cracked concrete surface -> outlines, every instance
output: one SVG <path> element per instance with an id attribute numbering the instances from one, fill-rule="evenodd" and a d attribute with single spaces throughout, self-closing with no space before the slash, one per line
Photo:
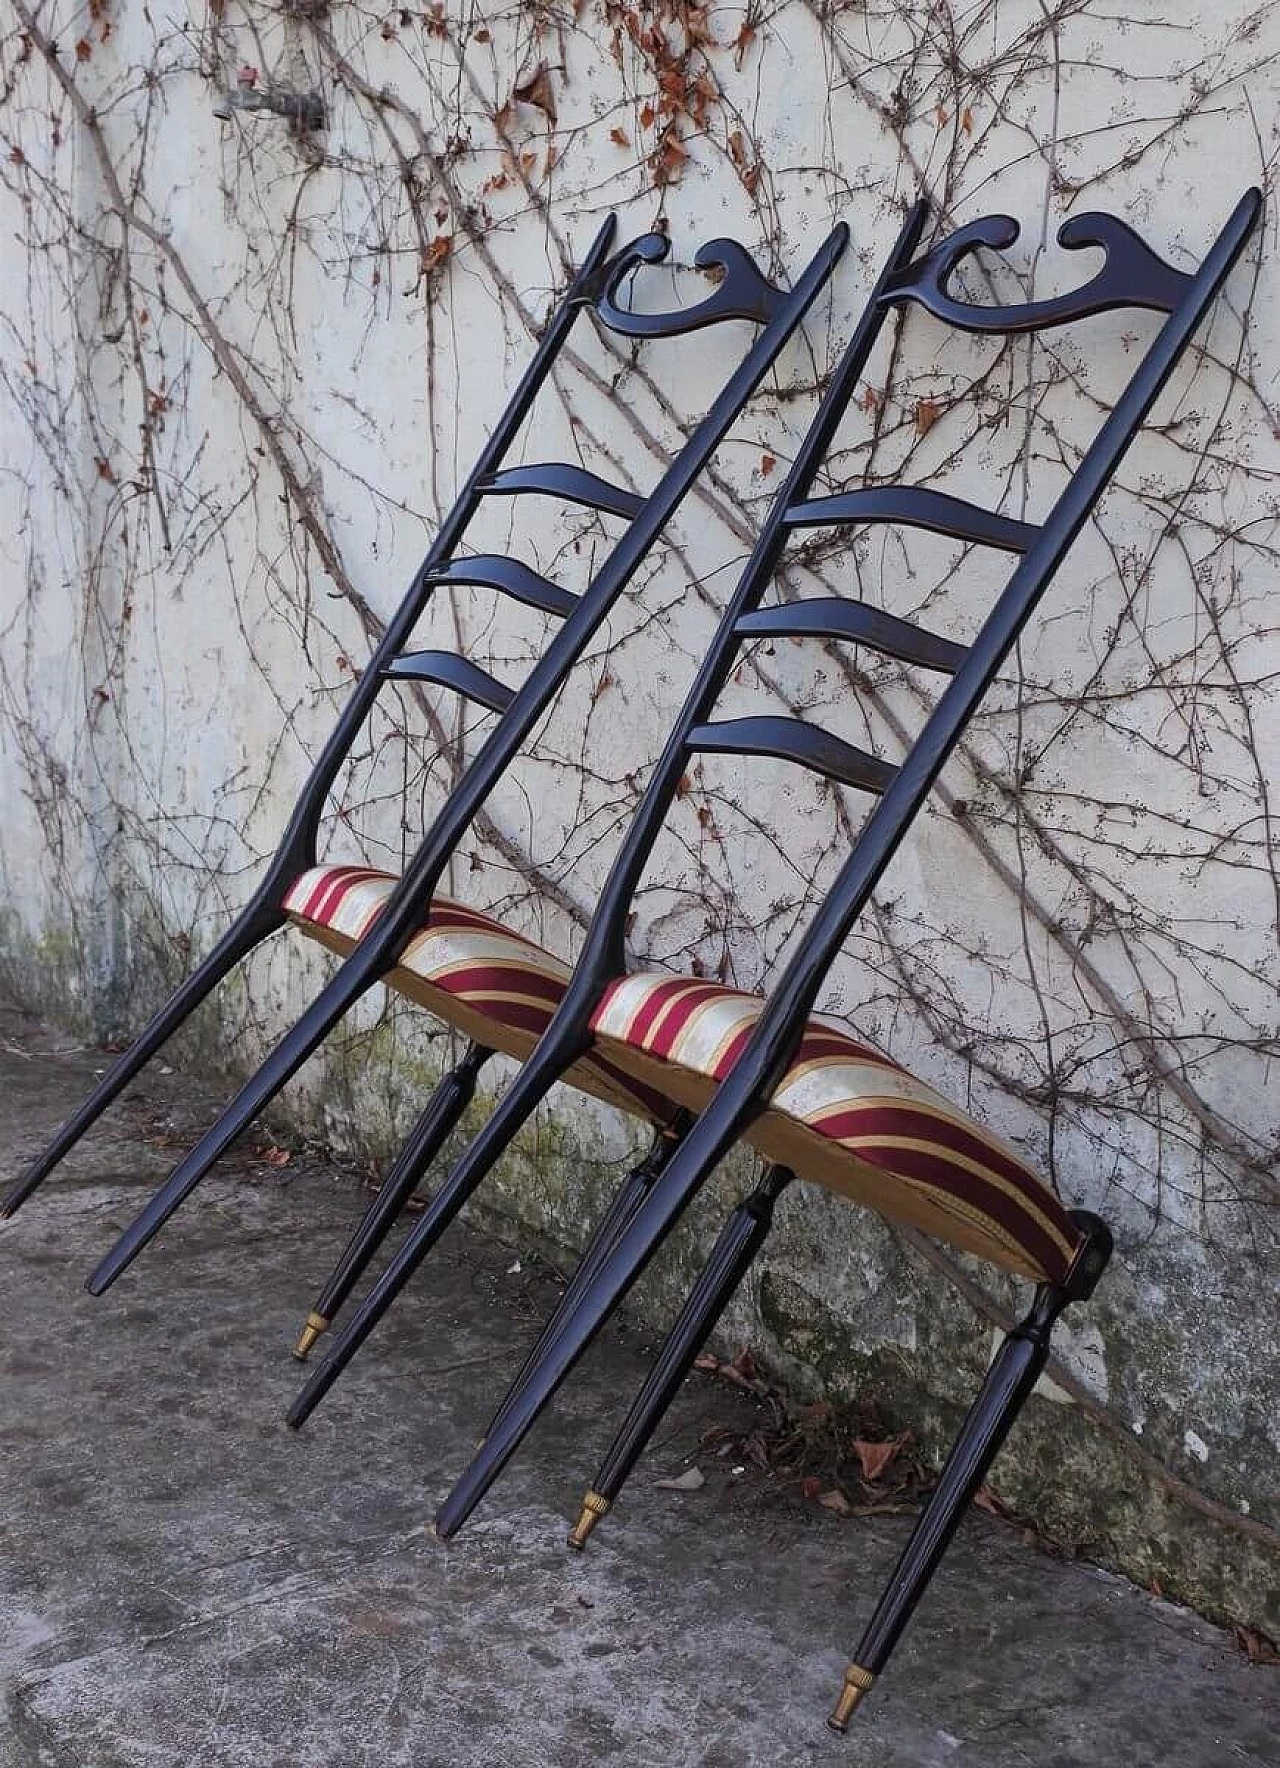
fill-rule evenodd
<path id="1" fill-rule="evenodd" d="M 361 1203 L 350 1179 L 304 1160 L 278 1170 L 245 1153 L 230 1159 L 102 1302 L 83 1294 L 81 1279 L 211 1110 L 179 1078 L 151 1073 L 0 1237 L 7 1328 L 0 1343 L 0 1768 L 410 1768 L 586 1768 L 618 1762 L 652 1768 L 1078 1768 L 1123 1760 L 1126 1768 L 1260 1768 L 1275 1761 L 1280 1673 L 1250 1666 L 1221 1631 L 1089 1566 L 1059 1564 L 977 1513 L 968 1521 L 891 1668 L 843 1742 L 823 1722 L 858 1632 L 907 1527 L 900 1519 L 842 1520 L 720 1464 L 698 1494 L 656 1491 L 653 1480 L 682 1466 L 707 1421 L 752 1402 L 696 1377 L 619 1507 L 580 1558 L 562 1547 L 567 1519 L 644 1368 L 639 1341 L 618 1331 L 597 1351 L 468 1530 L 447 1548 L 423 1527 L 468 1455 L 552 1296 L 551 1283 L 478 1234 L 453 1234 L 301 1436 L 280 1422 L 301 1375 L 286 1349 Z M 7 1182 L 82 1093 L 103 1059 L 11 1012 L 0 1012 L 0 1180 Z"/>

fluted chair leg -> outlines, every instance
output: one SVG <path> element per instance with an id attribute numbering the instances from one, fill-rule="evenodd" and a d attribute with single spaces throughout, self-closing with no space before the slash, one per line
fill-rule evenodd
<path id="1" fill-rule="evenodd" d="M 628 1173 L 597 1226 L 570 1281 L 531 1349 L 490 1425 L 490 1430 L 499 1425 L 547 1347 L 551 1344 L 593 1282 L 595 1276 L 640 1207 L 674 1151 L 689 1117 L 683 1112 L 671 1127 L 657 1130 L 645 1159 Z"/>
<path id="2" fill-rule="evenodd" d="M 552 1085 L 583 1052 L 585 1045 L 577 1040 L 558 1039 L 547 1032 L 487 1121 L 432 1198 L 383 1271 L 331 1345 L 324 1360 L 311 1373 L 285 1416 L 292 1428 L 300 1427 L 339 1377 L 468 1200 Z"/>
<path id="3" fill-rule="evenodd" d="M 770 1167 L 753 1193 L 738 1206 L 723 1229 L 709 1259 L 667 1337 L 648 1376 L 603 1461 L 568 1540 L 569 1546 L 581 1551 L 592 1531 L 614 1503 L 771 1229 L 775 1203 L 794 1176 L 787 1168 Z M 449 1535 L 461 1524 L 452 1522 L 447 1501 L 437 1521 L 437 1531 Z"/>
<path id="4" fill-rule="evenodd" d="M 855 1710 L 884 1668 L 969 1506 L 1044 1368 L 1049 1353 L 1052 1328 L 1065 1305 L 1090 1294 L 1110 1255 L 1110 1234 L 1098 1220 L 1079 1211 L 1077 1218 L 1091 1233 L 1071 1277 L 1065 1285 L 1042 1284 L 1026 1317 L 1009 1333 L 995 1357 L 934 1489 L 863 1635 L 828 1724 L 844 1733 Z"/>
<path id="5" fill-rule="evenodd" d="M 31 1166 L 12 1187 L 0 1205 L 0 1220 L 12 1217 L 170 1037 L 241 959 L 285 922 L 284 912 L 277 907 L 251 905 L 153 1018 L 126 1051 L 118 1057 L 83 1104 L 60 1129 Z"/>
<path id="6" fill-rule="evenodd" d="M 317 1340 L 331 1325 L 430 1166 L 472 1100 L 480 1071 L 494 1052 L 470 1042 L 460 1063 L 439 1083 L 311 1309 L 292 1355 L 304 1361 Z"/>

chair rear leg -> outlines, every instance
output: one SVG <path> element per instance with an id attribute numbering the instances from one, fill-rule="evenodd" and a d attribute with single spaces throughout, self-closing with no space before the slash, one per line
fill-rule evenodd
<path id="1" fill-rule="evenodd" d="M 567 1539 L 570 1546 L 581 1551 L 593 1529 L 614 1503 L 771 1229 L 775 1203 L 794 1176 L 787 1168 L 770 1167 L 753 1193 L 733 1212 L 677 1319 L 583 1501 L 580 1518 Z M 453 1518 L 448 1500 L 437 1523 L 438 1532 L 453 1533 L 466 1519 L 465 1514 Z"/>
<path id="2" fill-rule="evenodd" d="M 627 1175 L 594 1231 L 577 1268 L 517 1374 L 488 1429 L 498 1426 L 540 1359 L 543 1352 L 556 1336 L 592 1283 L 594 1276 L 619 1240 L 678 1144 L 689 1114 L 681 1112 L 671 1127 L 659 1129 L 644 1160 Z"/>
<path id="3" fill-rule="evenodd" d="M 316 1341 L 331 1325 L 429 1167 L 470 1104 L 479 1075 L 493 1051 L 471 1042 L 456 1068 L 442 1078 L 313 1306 L 292 1355 L 304 1362 Z"/>
<path id="4" fill-rule="evenodd" d="M 828 1723 L 833 1730 L 844 1733 L 855 1710 L 884 1667 L 941 1560 L 961 1520 L 1046 1364 L 1053 1325 L 1067 1303 L 1090 1295 L 1110 1256 L 1111 1237 L 1102 1223 L 1080 1211 L 1076 1218 L 1090 1233 L 1075 1262 L 1071 1277 L 1062 1285 L 1042 1284 L 1026 1317 L 1004 1340 L 943 1468 L 939 1481 L 923 1510 L 847 1670 L 844 1686 Z"/>
<path id="5" fill-rule="evenodd" d="M 129 1047 L 115 1061 L 79 1109 L 66 1121 L 30 1168 L 15 1183 L 0 1205 L 0 1220 L 12 1217 L 161 1047 L 242 958 L 285 923 L 286 917 L 278 907 L 250 905 L 192 974 L 180 986 Z"/>

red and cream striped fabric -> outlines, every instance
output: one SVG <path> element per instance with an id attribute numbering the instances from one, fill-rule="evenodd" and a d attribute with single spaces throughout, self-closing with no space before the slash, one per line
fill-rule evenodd
<path id="1" fill-rule="evenodd" d="M 754 1146 L 802 1175 L 1018 1273 L 1041 1279 L 1063 1278 L 1083 1238 L 1057 1197 L 1009 1145 L 892 1061 L 857 1041 L 836 1022 L 814 1016 L 795 1060 L 750 1135 Z M 730 1072 L 763 1010 L 763 999 L 718 984 L 666 975 L 634 974 L 613 982 L 592 1019 L 593 1031 L 615 1061 L 697 1109 Z"/>
<path id="2" fill-rule="evenodd" d="M 484 915 L 446 898 L 435 898 L 423 929 L 415 936 L 386 981 L 477 1041 L 523 1060 L 533 1049 L 563 996 L 570 968 L 533 942 L 502 927 Z M 302 930 L 343 954 L 353 949 L 377 917 L 398 882 L 394 876 L 367 867 L 317 867 L 298 877 L 285 897 L 284 908 Z M 593 1055 L 578 1063 L 566 1077 L 579 1087 L 624 1110 L 666 1123 L 676 1109 L 659 1091 L 617 1069 L 606 1057 Z"/>
<path id="3" fill-rule="evenodd" d="M 837 1022 L 814 1016 L 793 1065 L 749 1134 L 754 1147 L 809 1179 L 1021 1275 L 1058 1281 L 1066 1274 L 1083 1238 L 1058 1199 L 1012 1147 L 892 1061 L 858 1042 Z M 565 1078 L 621 1109 L 665 1123 L 679 1105 L 699 1111 L 732 1068 L 763 1008 L 762 998 L 709 982 L 657 974 L 634 974 L 612 982 L 591 1022 L 598 1047 Z M 563 995 L 570 969 L 539 946 L 458 903 L 439 897 L 388 982 L 480 1042 L 523 1060 L 533 1048 Z M 284 907 L 304 931 L 342 953 L 353 949 L 381 910 L 398 880 L 384 872 L 352 867 L 321 867 L 298 878 Z"/>

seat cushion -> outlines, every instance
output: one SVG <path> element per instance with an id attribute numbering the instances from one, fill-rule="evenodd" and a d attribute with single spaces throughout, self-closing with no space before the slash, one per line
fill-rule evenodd
<path id="1" fill-rule="evenodd" d="M 794 1062 L 748 1137 L 761 1152 L 800 1175 L 1021 1275 L 1057 1281 L 1064 1277 L 1084 1238 L 1056 1195 L 1010 1145 L 891 1060 L 858 1041 L 838 1022 L 813 1016 Z M 698 979 L 639 973 L 612 982 L 591 1020 L 599 1045 L 614 1062 L 694 1111 L 704 1106 L 738 1059 L 764 1007 L 762 998 Z"/>
<path id="2" fill-rule="evenodd" d="M 532 941 L 507 930 L 487 916 L 441 896 L 433 901 L 424 925 L 385 981 L 479 1043 L 524 1061 L 536 1045 L 560 1001 L 571 970 Z M 294 881 L 282 905 L 301 930 L 345 956 L 357 945 L 381 911 L 399 879 L 382 871 L 349 866 L 325 866 L 309 870 Z M 660 1091 L 618 1069 L 602 1052 L 580 1060 L 565 1078 L 615 1107 L 665 1124 L 677 1109 Z"/>
<path id="3" fill-rule="evenodd" d="M 758 1150 L 803 1177 L 1023 1276 L 1060 1281 L 1084 1240 L 1059 1199 L 1012 1147 L 906 1070 L 856 1039 L 838 1022 L 814 1015 L 792 1066 L 748 1136 Z M 695 978 L 639 973 L 612 982 L 591 1020 L 596 1046 L 565 1078 L 612 1105 L 664 1124 L 680 1106 L 700 1111 L 732 1068 L 763 1008 L 763 998 Z M 447 897 L 437 899 L 387 982 L 478 1042 L 523 1060 L 533 1049 L 563 996 L 570 968 L 533 942 Z M 360 941 L 399 881 L 385 872 L 355 867 L 320 867 L 303 874 L 287 893 L 285 909 L 305 932 L 345 955 Z"/>

